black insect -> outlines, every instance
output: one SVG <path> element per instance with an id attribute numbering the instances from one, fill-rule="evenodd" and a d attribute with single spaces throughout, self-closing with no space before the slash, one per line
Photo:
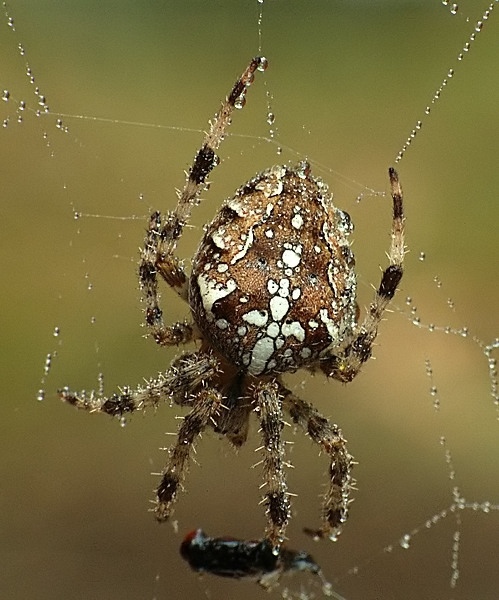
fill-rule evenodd
<path id="1" fill-rule="evenodd" d="M 330 589 L 330 584 L 325 581 L 321 568 L 310 555 L 304 551 L 297 551 L 281 546 L 276 553 L 268 539 L 256 540 L 241 540 L 229 537 L 216 538 L 207 536 L 200 528 L 192 531 L 186 535 L 180 547 L 180 554 L 189 564 L 192 569 L 201 573 L 208 573 L 222 577 L 237 579 L 247 579 L 257 581 L 264 589 L 269 589 L 276 585 L 284 572 L 308 571 L 319 576 L 323 585 L 324 592 Z"/>

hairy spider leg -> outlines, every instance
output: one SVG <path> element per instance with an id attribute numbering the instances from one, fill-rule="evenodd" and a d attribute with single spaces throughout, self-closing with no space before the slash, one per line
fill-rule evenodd
<path id="1" fill-rule="evenodd" d="M 261 487 L 266 491 L 262 500 L 265 505 L 268 524 L 265 537 L 276 550 L 284 540 L 285 532 L 290 516 L 290 505 L 284 468 L 284 443 L 281 438 L 281 432 L 284 426 L 282 415 L 282 399 L 279 394 L 279 388 L 277 382 L 262 382 L 255 386 L 254 391 L 255 410 L 260 420 L 260 431 L 263 443 L 260 449 L 263 453 L 263 460 L 257 464 L 262 464 L 264 482 Z"/>
<path id="2" fill-rule="evenodd" d="M 403 264 L 405 251 L 404 238 L 404 224 L 403 195 L 397 172 L 394 168 L 389 168 L 389 174 L 393 204 L 393 214 L 391 232 L 391 245 L 388 253 L 389 265 L 383 272 L 380 284 L 369 310 L 362 323 L 356 330 L 342 351 L 329 354 L 321 359 L 320 367 L 325 374 L 343 382 L 350 382 L 358 373 L 363 365 L 371 356 L 373 343 L 376 337 L 379 324 L 390 300 L 393 298 L 403 274 Z"/>
<path id="3" fill-rule="evenodd" d="M 57 391 L 61 399 L 81 410 L 104 413 L 114 417 L 124 418 L 129 414 L 149 408 L 155 408 L 162 402 L 174 402 L 180 405 L 192 404 L 192 394 L 198 390 L 202 383 L 211 380 L 218 370 L 218 361 L 210 354 L 192 352 L 184 354 L 175 360 L 169 369 L 135 388 L 123 387 L 119 392 L 108 397 L 99 395 L 94 391 L 71 392 L 67 386 Z"/>
<path id="4" fill-rule="evenodd" d="M 215 419 L 223 405 L 223 395 L 214 388 L 206 388 L 196 393 L 196 400 L 191 411 L 185 416 L 179 429 L 176 441 L 168 451 L 169 459 L 166 467 L 162 473 L 161 481 L 157 488 L 154 510 L 157 521 L 162 522 L 168 519 L 171 514 L 173 505 L 176 500 L 178 492 L 182 487 L 191 454 L 196 440 L 209 424 L 216 426 Z"/>
<path id="5" fill-rule="evenodd" d="M 232 114 L 235 109 L 244 105 L 246 90 L 252 82 L 256 70 L 265 70 L 268 61 L 262 57 L 254 57 L 235 84 L 212 121 L 188 173 L 184 188 L 179 194 L 177 206 L 173 211 L 169 212 L 163 222 L 159 212 L 155 212 L 151 215 L 141 255 L 139 270 L 139 282 L 145 306 L 145 321 L 151 335 L 158 344 L 164 346 L 176 345 L 186 343 L 199 336 L 197 329 L 192 323 L 180 322 L 169 326 L 164 323 L 161 309 L 159 305 L 157 276 L 158 272 L 166 282 L 170 286 L 186 301 L 188 300 L 188 279 L 180 260 L 175 254 L 176 245 L 190 216 L 193 207 L 200 203 L 200 194 L 206 187 L 206 178 L 219 162 L 216 152 L 231 121 Z"/>
<path id="6" fill-rule="evenodd" d="M 306 532 L 314 537 L 327 537 L 333 540 L 337 539 L 348 516 L 350 500 L 350 492 L 354 488 L 355 482 L 351 475 L 354 462 L 346 447 L 346 443 L 341 430 L 336 424 L 332 424 L 309 403 L 297 397 L 282 385 L 280 391 L 284 399 L 284 407 L 291 417 L 292 421 L 303 429 L 310 437 L 330 458 L 329 475 L 329 486 L 324 496 L 322 511 L 323 526 L 316 530 L 305 529 Z"/>

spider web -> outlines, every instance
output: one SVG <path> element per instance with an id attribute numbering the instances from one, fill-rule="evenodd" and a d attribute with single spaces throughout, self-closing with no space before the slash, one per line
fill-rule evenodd
<path id="1" fill-rule="evenodd" d="M 255 2 L 179 2 L 149 7 L 137 2 L 75 5 L 14 1 L 5 6 L 0 24 L 1 140 L 4 292 L 2 298 L 4 365 L 2 527 L 2 597 L 268 598 L 254 584 L 195 577 L 177 556 L 181 537 L 168 526 L 158 528 L 145 508 L 164 455 L 156 450 L 176 428 L 179 411 L 165 409 L 122 428 L 104 418 L 74 413 L 54 400 L 54 390 L 66 383 L 77 389 L 134 384 L 166 367 L 173 355 L 143 338 L 136 278 L 137 250 L 150 209 L 171 207 L 206 124 L 246 61 L 261 47 L 271 66 L 249 90 L 247 106 L 236 115 L 210 190 L 180 244 L 180 256 L 191 256 L 202 226 L 225 197 L 256 172 L 272 164 L 308 157 L 315 172 L 329 182 L 337 203 L 353 217 L 361 306 L 368 304 L 386 257 L 390 220 L 386 173 L 414 127 L 417 133 L 397 166 L 406 196 L 408 250 L 402 287 L 381 330 L 374 356 L 354 383 L 344 387 L 299 373 L 287 380 L 296 391 L 341 425 L 357 461 L 358 489 L 346 529 L 336 544 L 313 544 L 300 530 L 316 524 L 326 464 L 310 441 L 288 429 L 294 514 L 289 531 L 290 546 L 310 551 L 339 595 L 345 599 L 426 598 L 496 598 L 499 585 L 496 562 L 499 534 L 497 358 L 497 131 L 499 27 L 498 6 L 483 20 L 487 2 L 442 3 L 317 1 L 312 5 L 298 0 Z M 180 533 L 201 526 L 210 534 L 257 538 L 264 527 L 254 449 L 260 444 L 255 425 L 247 445 L 236 455 L 210 433 L 198 443 L 199 468 L 193 464 L 175 515 Z M 308 575 L 287 577 L 273 595 L 306 598 L 322 596 L 320 584 Z M 163 298 L 172 320 L 185 318 L 185 308 L 165 290 Z"/>

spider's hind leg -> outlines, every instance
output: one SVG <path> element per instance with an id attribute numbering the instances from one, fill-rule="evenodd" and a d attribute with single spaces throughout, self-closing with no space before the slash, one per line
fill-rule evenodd
<path id="1" fill-rule="evenodd" d="M 393 168 L 389 168 L 389 174 L 393 207 L 393 214 L 391 230 L 391 242 L 388 254 L 389 264 L 382 274 L 381 281 L 362 324 L 357 327 L 347 345 L 339 353 L 333 352 L 322 357 L 319 366 L 326 375 L 346 383 L 351 381 L 359 372 L 362 366 L 371 356 L 373 344 L 377 334 L 379 324 L 389 303 L 394 296 L 403 274 L 403 264 L 405 251 L 404 238 L 404 224 L 403 195 L 397 172 Z"/>
<path id="2" fill-rule="evenodd" d="M 268 61 L 262 57 L 255 57 L 249 64 L 236 82 L 212 121 L 199 149 L 188 172 L 184 187 L 178 194 L 178 201 L 175 209 L 162 218 L 159 212 L 155 212 L 151 215 L 141 255 L 139 270 L 139 282 L 145 305 L 145 320 L 150 333 L 158 344 L 168 346 L 188 342 L 199 335 L 193 326 L 187 323 L 177 323 L 172 326 L 165 325 L 159 303 L 157 275 L 161 276 L 169 286 L 173 288 L 183 300 L 188 301 L 189 282 L 181 261 L 175 254 L 177 244 L 190 217 L 193 207 L 200 202 L 200 195 L 206 188 L 206 179 L 219 162 L 216 152 L 222 141 L 231 121 L 232 114 L 236 108 L 243 105 L 247 89 L 252 82 L 256 70 L 265 70 Z"/>
<path id="3" fill-rule="evenodd" d="M 148 228 L 141 253 L 141 261 L 139 267 L 139 282 L 145 307 L 145 321 L 154 340 L 161 346 L 170 346 L 188 343 L 200 335 L 194 324 L 186 322 L 180 322 L 167 326 L 163 320 L 163 312 L 160 307 L 157 275 L 158 271 L 163 278 L 183 299 L 187 301 L 188 291 L 188 280 L 182 266 L 172 250 L 166 254 L 159 251 L 166 239 L 174 237 L 175 227 L 173 221 L 175 215 L 169 215 L 164 224 L 159 212 L 154 212 L 150 218 Z M 180 238 L 180 230 L 176 235 Z"/>

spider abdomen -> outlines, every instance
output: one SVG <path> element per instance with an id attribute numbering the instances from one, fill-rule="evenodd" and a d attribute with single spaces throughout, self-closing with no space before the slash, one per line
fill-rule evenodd
<path id="1" fill-rule="evenodd" d="M 196 324 L 215 348 L 231 362 L 254 375 L 292 371 L 317 361 L 324 350 L 332 346 L 340 346 L 343 338 L 353 330 L 356 319 L 356 285 L 353 256 L 347 239 L 352 227 L 348 214 L 334 207 L 326 185 L 319 179 L 312 177 L 308 163 L 303 162 L 292 168 L 276 166 L 259 174 L 237 190 L 235 196 L 226 202 L 208 226 L 193 261 L 190 290 L 190 302 Z"/>

